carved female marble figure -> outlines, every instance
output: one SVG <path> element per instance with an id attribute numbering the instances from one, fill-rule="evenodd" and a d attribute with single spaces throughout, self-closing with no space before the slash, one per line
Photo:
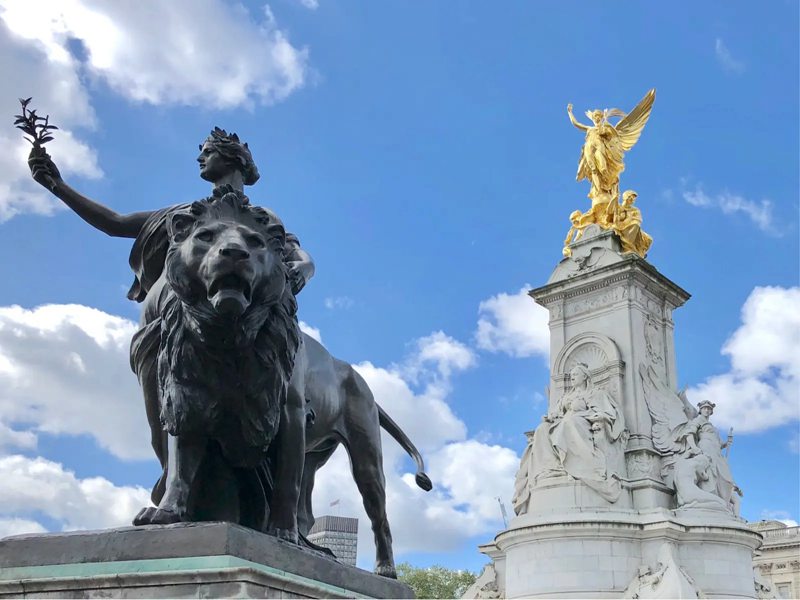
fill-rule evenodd
<path id="1" fill-rule="evenodd" d="M 696 431 L 697 441 L 697 446 L 702 454 L 707 455 L 711 462 L 716 494 L 729 503 L 732 511 L 738 515 L 738 496 L 741 496 L 741 491 L 734 481 L 727 459 L 722 453 L 723 449 L 728 448 L 732 442 L 732 436 L 723 442 L 720 438 L 715 426 L 709 420 L 716 405 L 706 399 L 697 404 L 699 413 L 698 418 L 703 420 L 698 422 Z"/>
<path id="2" fill-rule="evenodd" d="M 712 402 L 706 400 L 699 402 L 696 409 L 687 401 L 684 393 L 675 393 L 654 370 L 652 366 L 641 363 L 639 369 L 647 405 L 653 421 L 652 432 L 654 446 L 666 456 L 674 456 L 675 468 L 674 478 L 676 487 L 679 467 L 690 473 L 690 468 L 680 462 L 702 455 L 708 462 L 708 468 L 702 471 L 709 476 L 702 489 L 716 494 L 730 511 L 737 515 L 742 491 L 734 481 L 726 458 L 721 451 L 732 443 L 732 436 L 722 443 L 715 427 L 709 420 L 715 406 Z M 688 475 L 683 481 L 689 482 Z"/>
<path id="3" fill-rule="evenodd" d="M 559 400 L 551 412 L 543 417 L 543 421 L 536 430 L 530 450 L 531 473 L 534 484 L 545 478 L 565 473 L 585 483 L 610 502 L 615 502 L 620 494 L 620 483 L 615 460 L 612 456 L 615 445 L 624 444 L 625 421 L 622 413 L 613 397 L 607 392 L 596 387 L 591 379 L 591 372 L 585 364 L 578 364 L 569 373 L 571 387 Z"/>

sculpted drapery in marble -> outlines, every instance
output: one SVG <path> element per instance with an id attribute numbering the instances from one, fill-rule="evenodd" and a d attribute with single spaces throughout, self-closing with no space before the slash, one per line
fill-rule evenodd
<path id="1" fill-rule="evenodd" d="M 606 391 L 596 386 L 592 380 L 591 372 L 585 364 L 579 363 L 570 370 L 569 379 L 571 386 L 543 418 L 529 442 L 524 454 L 518 475 L 513 504 L 518 515 L 527 512 L 530 489 L 550 477 L 566 475 L 583 482 L 609 502 L 616 502 L 621 491 L 620 480 L 610 456 L 614 444 L 624 445 L 626 434 L 624 417 L 616 400 Z"/>
<path id="2" fill-rule="evenodd" d="M 689 508 L 709 508 L 726 510 L 738 515 L 740 498 L 743 493 L 734 481 L 727 459 L 722 452 L 734 442 L 731 433 L 723 443 L 710 420 L 715 404 L 706 400 L 699 402 L 696 410 L 687 400 L 683 393 L 675 393 L 657 374 L 652 366 L 642 364 L 639 369 L 648 408 L 653 420 L 652 433 L 654 446 L 666 456 L 665 464 L 672 466 L 672 474 L 665 479 L 676 489 L 678 507 Z"/>

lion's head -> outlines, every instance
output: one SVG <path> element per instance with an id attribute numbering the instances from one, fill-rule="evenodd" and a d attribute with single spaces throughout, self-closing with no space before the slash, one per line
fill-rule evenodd
<path id="1" fill-rule="evenodd" d="M 168 222 L 170 243 L 166 260 L 166 276 L 169 284 L 183 303 L 214 318 L 235 319 L 252 312 L 260 312 L 282 300 L 287 290 L 286 268 L 283 261 L 285 232 L 281 224 L 272 218 L 262 209 L 250 205 L 245 196 L 232 191 L 208 200 L 194 203 L 188 210 L 173 214 Z"/>
<path id="2" fill-rule="evenodd" d="M 171 215 L 167 222 L 169 240 L 164 273 L 172 293 L 162 312 L 158 373 L 163 422 L 170 433 L 177 435 L 192 420 L 213 420 L 225 393 L 235 393 L 245 398 L 242 436 L 247 445 L 259 447 L 269 443 L 276 430 L 280 406 L 284 401 L 300 339 L 295 298 L 288 284 L 286 267 L 283 261 L 285 233 L 282 223 L 263 209 L 251 206 L 244 195 L 231 189 L 217 189 L 213 197 Z"/>

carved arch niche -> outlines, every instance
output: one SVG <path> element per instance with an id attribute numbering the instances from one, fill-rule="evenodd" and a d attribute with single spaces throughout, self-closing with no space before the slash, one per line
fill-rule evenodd
<path id="1" fill-rule="evenodd" d="M 618 348 L 614 341 L 607 336 L 597 333 L 588 332 L 577 335 L 570 339 L 563 347 L 555 359 L 551 376 L 553 387 L 550 400 L 552 407 L 559 400 L 566 390 L 568 375 L 571 369 L 578 363 L 585 363 L 589 368 L 592 375 L 592 380 L 597 387 L 604 389 L 614 397 L 620 407 L 624 407 L 623 388 L 625 365 Z"/>

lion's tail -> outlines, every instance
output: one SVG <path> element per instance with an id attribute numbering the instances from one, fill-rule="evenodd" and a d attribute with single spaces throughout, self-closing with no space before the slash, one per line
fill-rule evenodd
<path id="1" fill-rule="evenodd" d="M 429 477 L 424 471 L 424 462 L 421 455 L 418 450 L 403 431 L 385 412 L 378 404 L 379 418 L 380 426 L 386 430 L 414 460 L 417 466 L 417 472 L 415 476 L 415 480 L 418 486 L 426 491 L 432 490 L 432 483 Z"/>

